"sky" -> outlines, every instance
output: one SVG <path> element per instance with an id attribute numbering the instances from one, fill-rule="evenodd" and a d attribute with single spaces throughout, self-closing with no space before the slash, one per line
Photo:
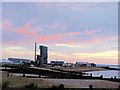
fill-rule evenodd
<path id="1" fill-rule="evenodd" d="M 37 54 L 39 54 L 39 45 L 43 45 L 48 46 L 48 53 L 49 55 L 48 60 L 63 60 L 66 62 L 74 62 L 78 61 L 83 62 L 89 62 L 105 64 L 117 64 L 118 62 L 118 3 L 116 2 L 6 2 L 2 3 L 2 40 L 0 43 L 2 43 L 2 50 L 2 54 L 0 57 L 5 58 L 14 57 L 21 58 L 34 59 L 34 44 L 36 41 L 37 45 Z"/>

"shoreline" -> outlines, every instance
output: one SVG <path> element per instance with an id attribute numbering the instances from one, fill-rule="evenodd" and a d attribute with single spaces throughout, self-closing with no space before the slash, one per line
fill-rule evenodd
<path id="1" fill-rule="evenodd" d="M 101 67 L 73 67 L 75 68 L 71 67 L 51 67 L 50 69 L 61 71 L 68 72 L 77 72 L 75 73 L 79 72 L 77 73 L 82 72 L 96 71 L 100 71 L 109 70 L 109 69 Z"/>

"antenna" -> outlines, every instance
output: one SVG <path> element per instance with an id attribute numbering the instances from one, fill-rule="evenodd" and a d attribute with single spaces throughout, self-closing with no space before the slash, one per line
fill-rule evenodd
<path id="1" fill-rule="evenodd" d="M 36 48 L 37 44 L 35 42 L 35 54 L 34 59 L 36 62 Z"/>

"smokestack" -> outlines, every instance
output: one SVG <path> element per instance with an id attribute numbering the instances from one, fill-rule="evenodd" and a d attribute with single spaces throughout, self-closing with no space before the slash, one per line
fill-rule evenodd
<path id="1" fill-rule="evenodd" d="M 36 46 L 37 44 L 35 42 L 35 55 L 34 58 L 36 62 Z"/>

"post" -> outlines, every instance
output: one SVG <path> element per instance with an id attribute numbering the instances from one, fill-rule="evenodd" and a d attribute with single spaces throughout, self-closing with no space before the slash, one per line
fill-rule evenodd
<path id="1" fill-rule="evenodd" d="M 120 90 L 120 84 L 118 88 Z"/>
<path id="2" fill-rule="evenodd" d="M 25 77 L 25 73 L 23 73 L 23 77 Z"/>
<path id="3" fill-rule="evenodd" d="M 39 78 L 41 78 L 40 69 L 39 70 Z"/>
<path id="4" fill-rule="evenodd" d="M 35 55 L 34 58 L 36 62 L 36 46 L 37 44 L 35 42 Z"/>
<path id="5" fill-rule="evenodd" d="M 39 78 L 41 78 L 41 75 L 39 73 Z"/>
<path id="6" fill-rule="evenodd" d="M 115 81 L 116 80 L 116 76 L 114 76 Z"/>
<path id="7" fill-rule="evenodd" d="M 103 79 L 103 75 L 101 75 L 100 78 Z"/>
<path id="8" fill-rule="evenodd" d="M 91 72 L 90 77 L 92 77 L 92 73 Z"/>
<path id="9" fill-rule="evenodd" d="M 81 78 L 83 73 L 81 72 L 80 72 L 80 76 Z"/>
<path id="10" fill-rule="evenodd" d="M 89 89 L 92 90 L 93 89 L 93 85 L 89 85 Z"/>
<path id="11" fill-rule="evenodd" d="M 113 80 L 113 77 L 111 77 L 111 80 Z"/>

